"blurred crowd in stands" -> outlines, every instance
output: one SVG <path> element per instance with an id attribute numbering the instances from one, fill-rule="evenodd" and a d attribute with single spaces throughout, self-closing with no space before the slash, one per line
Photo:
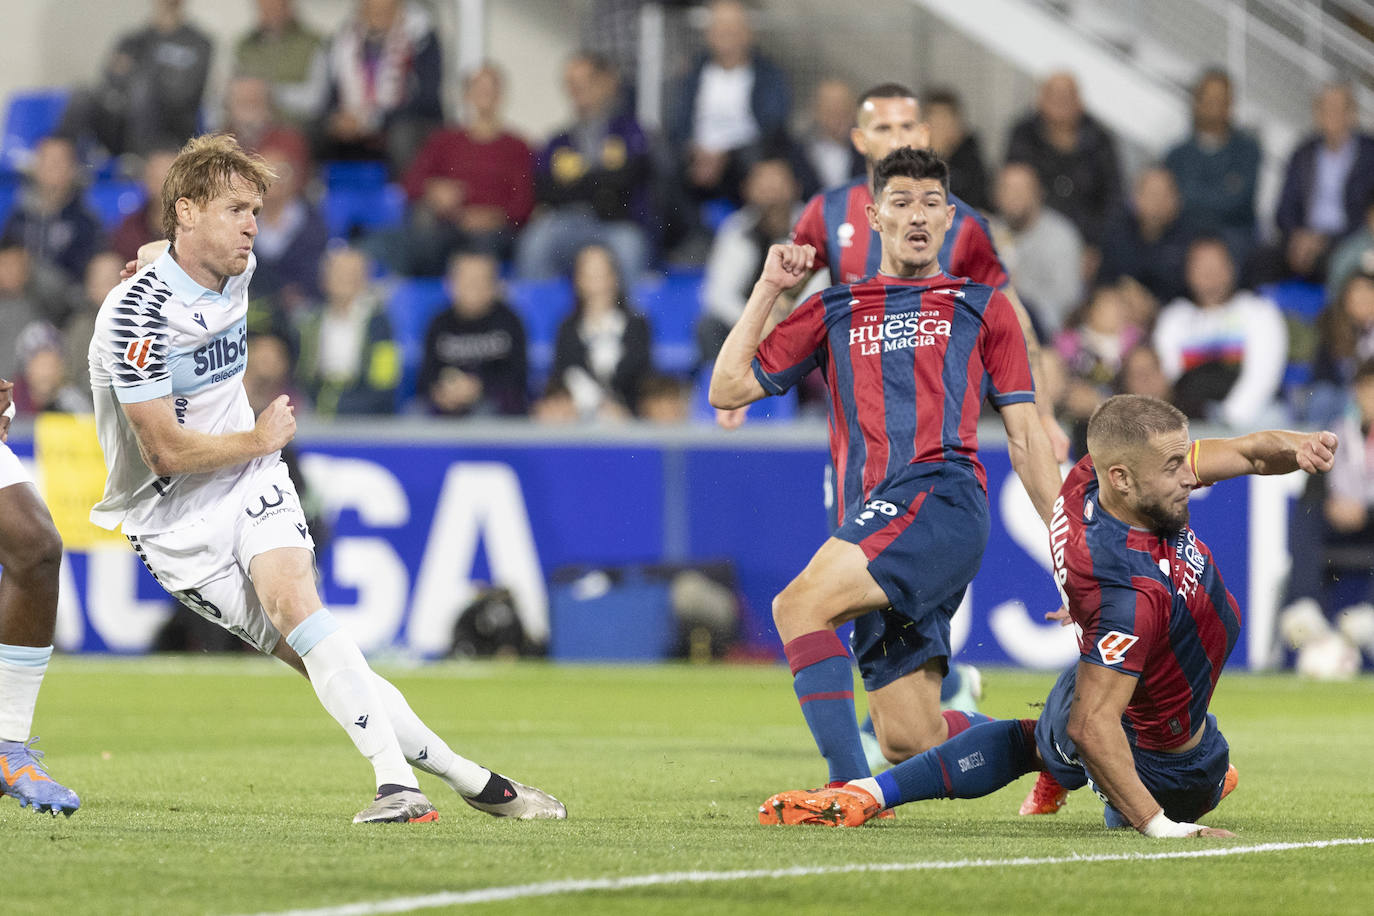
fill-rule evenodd
<path id="1" fill-rule="evenodd" d="M 141 243 L 161 236 L 160 183 L 178 146 L 197 130 L 225 129 L 267 158 L 280 177 L 265 199 L 256 246 L 251 387 L 290 391 L 315 414 L 529 415 L 552 423 L 597 418 L 709 419 L 700 382 L 749 291 L 769 243 L 786 240 L 806 198 L 865 173 L 851 139 L 860 87 L 825 78 L 799 107 L 788 74 L 758 46 L 747 8 L 734 0 L 706 2 L 702 51 L 672 80 L 662 132 L 646 132 L 634 117 L 631 51 L 576 51 L 562 69 L 572 120 L 549 138 L 526 137 L 503 109 L 508 74 L 488 63 L 464 75 L 459 120 L 444 121 L 444 49 L 428 6 L 417 0 L 356 0 L 350 18 L 331 36 L 303 26 L 289 0 L 255 0 L 257 25 L 234 44 L 232 74 L 219 99 L 206 96 L 214 43 L 177 0 L 153 0 L 151 18 L 113 42 L 96 83 L 60 91 L 57 118 L 33 140 L 20 170 L 1 176 L 0 376 L 15 378 L 21 412 L 88 407 L 84 350 L 94 310 Z M 1193 86 L 1193 129 L 1155 163 L 1125 176 L 1113 135 L 1085 110 L 1074 75 L 1056 72 L 1041 82 L 1035 107 L 1011 127 L 1006 151 L 984 149 L 965 122 L 958 93 L 932 85 L 920 96 L 932 146 L 951 163 L 953 192 L 985 214 L 998 250 L 1046 346 L 1045 396 L 1077 439 L 1093 406 L 1123 389 L 1169 397 L 1193 417 L 1237 428 L 1284 422 L 1331 426 L 1355 409 L 1350 393 L 1362 364 L 1374 354 L 1374 138 L 1363 133 L 1350 87 L 1329 83 L 1314 96 L 1312 133 L 1290 155 L 1269 239 L 1255 207 L 1262 152 L 1254 134 L 1232 120 L 1232 83 L 1223 70 L 1206 70 Z M 820 410 L 804 400 L 770 411 L 780 417 Z"/>

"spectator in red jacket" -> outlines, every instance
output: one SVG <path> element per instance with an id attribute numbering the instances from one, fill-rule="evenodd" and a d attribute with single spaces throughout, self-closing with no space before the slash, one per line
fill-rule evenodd
<path id="1" fill-rule="evenodd" d="M 441 129 L 431 134 L 406 173 L 403 182 L 411 206 L 405 229 L 379 237 L 371 246 L 376 257 L 396 272 L 408 275 L 441 275 L 453 251 L 476 251 L 509 258 L 517 229 L 527 221 L 534 205 L 533 154 L 526 142 L 509 129 L 500 116 L 505 78 L 498 68 L 488 63 L 468 75 L 464 82 L 465 121 L 462 125 Z"/>

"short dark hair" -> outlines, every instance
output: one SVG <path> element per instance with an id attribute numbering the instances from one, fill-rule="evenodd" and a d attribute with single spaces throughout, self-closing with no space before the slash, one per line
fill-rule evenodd
<path id="1" fill-rule="evenodd" d="M 1128 456 L 1134 456 L 1139 450 L 1148 446 L 1150 438 L 1161 433 L 1170 433 L 1187 427 L 1188 421 L 1184 413 L 1172 404 L 1147 396 L 1131 394 L 1119 394 L 1107 399 L 1094 410 L 1088 422 L 1086 438 L 1089 452 L 1095 465 L 1103 470 L 1113 464 L 1129 462 Z"/>
<path id="2" fill-rule="evenodd" d="M 877 163 L 874 168 L 872 192 L 875 199 L 879 196 L 891 178 L 900 176 L 915 179 L 935 179 L 939 181 L 947 199 L 949 195 L 949 172 L 947 164 L 929 149 L 916 149 L 909 147 L 902 147 L 893 151 Z"/>
<path id="3" fill-rule="evenodd" d="M 917 99 L 916 93 L 906 86 L 892 82 L 875 85 L 863 93 L 858 100 L 857 107 L 861 109 L 866 102 L 872 99 L 908 98 Z"/>
<path id="4" fill-rule="evenodd" d="M 923 98 L 923 103 L 925 107 L 944 106 L 950 108 L 957 114 L 962 114 L 962 103 L 959 95 L 950 87 L 940 86 L 927 89 Z"/>

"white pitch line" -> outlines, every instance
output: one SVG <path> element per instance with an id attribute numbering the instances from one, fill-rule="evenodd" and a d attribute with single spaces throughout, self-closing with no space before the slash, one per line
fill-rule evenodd
<path id="1" fill-rule="evenodd" d="M 574 879 L 463 891 L 443 892 L 419 896 L 317 908 L 264 913 L 257 916 L 370 916 L 408 912 L 447 906 L 457 906 L 592 891 L 616 891 L 655 886 L 840 875 L 871 872 L 900 872 L 1079 864 L 1126 861 L 1135 862 L 1229 856 L 1247 854 L 1374 844 L 1374 838 L 1357 837 L 1317 841 L 1224 847 L 1153 853 L 1128 853 L 1039 858 L 1018 858 L 995 860 L 974 859 L 950 861 L 878 863 L 758 870 L 673 872 L 616 878 Z"/>

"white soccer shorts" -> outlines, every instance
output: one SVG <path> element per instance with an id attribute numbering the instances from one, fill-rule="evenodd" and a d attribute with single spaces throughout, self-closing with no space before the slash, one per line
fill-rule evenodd
<path id="1" fill-rule="evenodd" d="M 128 540 L 159 584 L 187 607 L 229 631 L 264 653 L 271 653 L 281 636 L 266 614 L 248 573 L 252 559 L 263 552 L 284 547 L 315 549 L 299 499 L 284 462 L 251 476 L 200 521 L 168 533 L 128 536 Z"/>

